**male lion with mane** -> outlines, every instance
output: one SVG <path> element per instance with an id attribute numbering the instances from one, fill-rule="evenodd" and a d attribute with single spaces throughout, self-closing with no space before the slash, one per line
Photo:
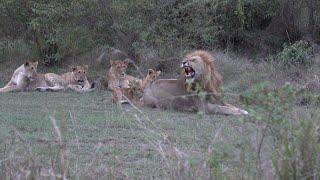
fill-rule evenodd
<path id="1" fill-rule="evenodd" d="M 182 62 L 181 66 L 182 70 L 179 79 L 159 79 L 154 82 L 145 88 L 143 98 L 144 104 L 152 107 L 171 108 L 186 111 L 203 111 L 208 114 L 238 115 L 248 114 L 248 112 L 229 104 L 223 102 L 218 93 L 219 88 L 222 83 L 221 76 L 218 72 L 214 64 L 214 58 L 207 51 L 199 50 L 186 55 Z"/>

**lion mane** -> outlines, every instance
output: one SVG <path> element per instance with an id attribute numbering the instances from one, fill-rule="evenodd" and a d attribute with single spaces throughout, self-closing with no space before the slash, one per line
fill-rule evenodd
<path id="1" fill-rule="evenodd" d="M 143 98 L 142 98 L 145 105 L 152 107 L 167 108 L 171 108 L 184 111 L 202 111 L 209 114 L 239 115 L 248 114 L 248 112 L 232 105 L 225 103 L 218 92 L 222 84 L 222 78 L 215 65 L 215 60 L 209 52 L 201 50 L 197 50 L 186 55 L 183 59 L 180 67 L 181 69 L 181 73 L 178 79 L 159 79 L 150 84 L 144 91 Z M 206 96 L 199 96 L 201 92 L 205 92 Z"/>
<path id="2" fill-rule="evenodd" d="M 222 84 L 222 77 L 215 66 L 215 60 L 213 56 L 209 53 L 206 51 L 202 50 L 198 50 L 196 51 L 195 51 L 186 55 L 185 58 L 185 59 L 189 59 L 193 57 L 198 56 L 201 58 L 204 63 L 205 67 L 205 72 L 202 73 L 200 84 L 205 91 L 210 92 L 217 93 Z M 184 76 L 183 74 L 180 75 Z"/>

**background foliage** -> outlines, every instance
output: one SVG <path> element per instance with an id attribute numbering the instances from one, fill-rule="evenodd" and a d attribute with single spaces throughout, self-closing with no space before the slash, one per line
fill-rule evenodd
<path id="1" fill-rule="evenodd" d="M 258 53 L 274 53 L 280 51 L 284 43 L 293 43 L 298 40 L 305 40 L 311 43 L 319 43 L 320 2 L 316 0 L 210 0 L 134 0 L 130 1 L 122 0 L 72 0 L 68 1 L 54 0 L 2 0 L 0 4 L 0 42 L 23 40 L 31 50 L 31 57 L 41 58 L 48 65 L 56 63 L 66 58 L 75 56 L 101 46 L 113 47 L 124 51 L 134 60 L 139 59 L 141 49 L 145 47 L 158 49 L 163 57 L 173 54 L 177 48 L 202 48 L 209 49 L 218 47 L 225 48 L 231 48 L 235 50 Z"/>

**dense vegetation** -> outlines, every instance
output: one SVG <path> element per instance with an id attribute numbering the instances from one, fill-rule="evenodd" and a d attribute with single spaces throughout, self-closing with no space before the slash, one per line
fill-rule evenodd
<path id="1" fill-rule="evenodd" d="M 173 53 L 176 49 L 201 48 L 210 49 L 214 47 L 231 48 L 248 52 L 269 54 L 281 50 L 284 43 L 292 43 L 302 39 L 315 43 L 319 42 L 320 1 L 314 0 L 189 0 L 134 0 L 130 1 L 122 0 L 72 0 L 68 1 L 52 0 L 5 0 L 0 2 L 0 39 L 2 44 L 14 41 L 21 40 L 32 50 L 30 56 L 43 59 L 48 65 L 68 57 L 77 55 L 101 46 L 113 47 L 125 51 L 134 60 L 138 60 L 142 49 L 147 47 L 159 50 L 161 56 L 166 57 Z"/>
<path id="2" fill-rule="evenodd" d="M 320 179 L 320 46 L 320 0 L 67 0 L 0 0 L 0 87 L 8 82 L 14 70 L 28 57 L 42 61 L 38 68 L 39 72 L 67 72 L 71 63 L 90 63 L 89 81 L 99 79 L 106 74 L 107 69 L 105 65 L 95 65 L 103 54 L 109 55 L 113 52 L 123 52 L 136 62 L 140 69 L 145 72 L 148 67 L 164 70 L 160 77 L 174 78 L 181 55 L 190 50 L 199 48 L 212 51 L 216 61 L 216 65 L 223 78 L 224 83 L 221 92 L 224 96 L 225 101 L 247 110 L 250 114 L 246 116 L 226 116 L 179 112 L 168 109 L 162 110 L 143 107 L 139 109 L 130 105 L 116 106 L 111 102 L 111 93 L 103 90 L 85 94 L 70 92 L 49 93 L 29 92 L 0 94 L 0 177 L 10 179 L 199 179 Z M 129 74 L 137 72 L 131 68 Z"/>

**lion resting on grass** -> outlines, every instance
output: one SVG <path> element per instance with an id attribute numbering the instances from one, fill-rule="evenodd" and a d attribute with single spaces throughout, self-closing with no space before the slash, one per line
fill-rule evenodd
<path id="1" fill-rule="evenodd" d="M 182 71 L 179 79 L 159 79 L 147 86 L 144 91 L 143 100 L 144 104 L 152 107 L 171 108 L 186 111 L 201 111 L 210 114 L 239 115 L 248 114 L 248 112 L 229 104 L 224 103 L 218 94 L 218 90 L 222 83 L 221 77 L 214 64 L 214 58 L 206 51 L 199 50 L 186 55 L 181 65 Z"/>
<path id="2" fill-rule="evenodd" d="M 40 91 L 60 91 L 64 90 L 69 89 L 79 92 L 89 92 L 95 90 L 94 84 L 90 84 L 87 78 L 88 65 L 83 65 L 85 66 L 72 66 L 71 68 L 71 72 L 69 72 L 59 75 L 54 73 L 38 74 L 37 81 L 34 81 L 30 83 L 29 87 L 30 89 L 34 89 Z"/>
<path id="3" fill-rule="evenodd" d="M 28 61 L 22 65 L 14 71 L 11 79 L 5 87 L 0 88 L 0 92 L 6 92 L 29 91 L 33 91 L 37 90 L 42 91 L 59 91 L 64 90 L 69 88 L 78 92 L 88 92 L 96 89 L 88 82 L 87 78 L 86 73 L 88 69 L 88 66 L 80 66 L 72 67 L 72 72 L 65 73 L 61 75 L 50 73 L 43 74 L 41 73 L 37 73 L 37 68 L 38 62 Z"/>
<path id="4" fill-rule="evenodd" d="M 38 62 L 36 62 L 26 61 L 26 62 L 15 70 L 9 82 L 2 88 L 0 88 L 0 92 L 10 92 L 25 91 L 29 83 L 33 81 L 37 78 L 37 68 Z"/>
<path id="5" fill-rule="evenodd" d="M 133 80 L 129 81 L 129 85 L 128 83 L 129 88 L 114 88 L 112 92 L 112 99 L 114 103 L 118 104 L 125 103 L 129 101 L 135 105 L 138 106 L 142 106 L 143 104 L 144 103 L 140 100 L 143 95 L 143 94 L 145 87 L 154 82 L 157 78 L 160 75 L 161 71 L 156 71 L 152 69 L 148 69 L 148 72 L 145 78 L 142 79 L 142 81 Z"/>

